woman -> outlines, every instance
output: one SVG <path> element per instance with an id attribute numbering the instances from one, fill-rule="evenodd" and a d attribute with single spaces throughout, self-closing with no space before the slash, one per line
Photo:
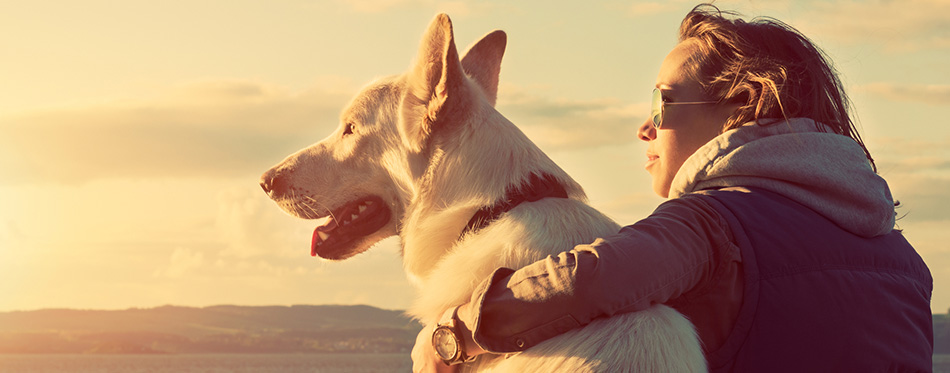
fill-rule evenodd
<path id="1" fill-rule="evenodd" d="M 850 118 L 847 95 L 825 55 L 795 29 L 772 18 L 746 22 L 709 5 L 699 5 L 681 23 L 678 45 L 667 55 L 658 74 L 652 115 L 638 130 L 638 138 L 648 143 L 646 168 L 652 176 L 654 192 L 669 199 L 650 216 L 610 236 L 515 271 L 501 268 L 485 281 L 469 303 L 459 306 L 454 321 L 465 355 L 518 352 L 564 332 L 551 322 L 569 316 L 582 326 L 596 318 L 641 310 L 658 303 L 668 304 L 687 316 L 696 327 L 711 371 L 928 371 L 932 369 L 931 276 L 924 262 L 894 227 L 894 202 Z M 452 370 L 436 358 L 431 345 L 420 344 L 414 357 L 417 368 Z M 545 282 L 555 276 L 569 281 Z M 432 327 L 421 332 L 431 336 Z"/>

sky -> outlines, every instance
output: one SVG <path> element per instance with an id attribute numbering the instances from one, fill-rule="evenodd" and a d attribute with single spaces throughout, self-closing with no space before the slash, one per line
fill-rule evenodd
<path id="1" fill-rule="evenodd" d="M 509 34 L 497 107 L 584 187 L 593 205 L 624 225 L 645 217 L 663 200 L 653 194 L 648 174 L 643 169 L 646 145 L 635 137 L 635 129 L 647 116 L 650 96 L 661 61 L 675 44 L 679 22 L 695 1 L 450 1 L 414 0 L 146 1 L 0 1 L 0 295 L 0 311 L 52 308 L 117 309 L 166 305 L 200 306 L 219 305 L 366 304 L 389 309 L 406 309 L 415 293 L 403 273 L 397 240 L 391 238 L 347 262 L 330 262 L 308 256 L 311 232 L 318 223 L 285 215 L 258 187 L 260 175 L 284 157 L 325 137 L 338 126 L 338 113 L 359 88 L 376 78 L 405 72 L 415 56 L 421 34 L 437 12 L 451 16 L 459 49 L 496 28 Z M 748 17 L 771 16 L 797 27 L 831 56 L 853 101 L 861 133 L 900 206 L 898 225 L 929 266 L 935 279 L 932 310 L 944 314 L 950 307 L 950 92 L 950 0 L 866 1 L 730 0 L 715 4 Z"/>

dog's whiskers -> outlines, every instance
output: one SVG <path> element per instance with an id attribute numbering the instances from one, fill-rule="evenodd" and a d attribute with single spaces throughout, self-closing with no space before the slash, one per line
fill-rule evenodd
<path id="1" fill-rule="evenodd" d="M 317 212 L 316 208 L 309 203 L 304 203 L 303 206 L 304 207 L 310 212 L 312 216 L 317 216 L 321 215 Z M 309 202 L 314 202 L 312 198 L 307 197 L 307 199 L 311 201 Z"/>
<path id="2" fill-rule="evenodd" d="M 306 213 L 299 208 L 301 204 L 297 202 L 298 196 L 297 198 L 296 191 L 292 190 L 291 189 L 291 193 L 290 198 L 291 204 L 290 204 L 293 210 L 296 215 L 305 216 L 306 216 Z"/>
<path id="3" fill-rule="evenodd" d="M 314 198 L 310 196 L 305 195 L 304 197 L 306 201 L 310 202 L 316 205 L 321 208 L 325 209 L 334 221 L 339 221 L 334 215 L 331 209 Z M 314 207 L 307 203 L 306 205 L 312 212 L 318 216 L 320 215 Z"/>

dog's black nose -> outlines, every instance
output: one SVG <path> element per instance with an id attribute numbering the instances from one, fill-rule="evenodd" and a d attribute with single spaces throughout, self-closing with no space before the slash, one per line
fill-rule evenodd
<path id="1" fill-rule="evenodd" d="M 277 197 L 282 195 L 286 192 L 287 188 L 286 173 L 275 169 L 271 169 L 264 173 L 261 178 L 260 183 L 262 189 L 273 197 Z"/>
<path id="2" fill-rule="evenodd" d="M 269 172 L 267 172 L 262 175 L 260 182 L 260 184 L 265 193 L 270 193 L 272 186 L 272 180 L 269 176 Z"/>

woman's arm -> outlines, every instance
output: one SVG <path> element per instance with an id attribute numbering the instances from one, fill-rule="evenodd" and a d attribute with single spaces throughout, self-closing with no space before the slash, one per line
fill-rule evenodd
<path id="1" fill-rule="evenodd" d="M 499 269 L 479 287 L 467 304 L 460 306 L 458 316 L 463 328 L 470 331 L 475 346 L 465 346 L 470 355 L 486 350 L 497 353 L 522 351 L 547 339 L 588 323 L 596 318 L 645 309 L 654 304 L 665 303 L 689 292 L 700 291 L 719 267 L 720 251 L 730 247 L 731 236 L 729 228 L 716 211 L 701 198 L 688 196 L 663 203 L 649 217 L 622 229 L 619 233 L 544 259 L 516 271 L 504 268 Z"/>

